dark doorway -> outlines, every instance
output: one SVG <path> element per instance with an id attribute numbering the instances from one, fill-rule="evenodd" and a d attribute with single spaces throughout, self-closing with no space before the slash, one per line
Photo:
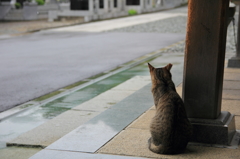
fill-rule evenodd
<path id="1" fill-rule="evenodd" d="M 88 0 L 71 0 L 70 9 L 73 10 L 89 10 L 89 4 Z"/>
<path id="2" fill-rule="evenodd" d="M 140 0 L 127 0 L 126 3 L 128 5 L 140 5 Z"/>

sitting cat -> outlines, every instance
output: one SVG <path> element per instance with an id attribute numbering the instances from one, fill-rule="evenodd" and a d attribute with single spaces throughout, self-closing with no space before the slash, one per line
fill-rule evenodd
<path id="1" fill-rule="evenodd" d="M 192 133 L 192 127 L 187 117 L 183 101 L 182 100 L 176 91 L 175 86 L 172 80 L 170 70 L 173 64 L 169 64 L 162 68 L 155 68 L 148 63 L 149 68 L 152 82 L 152 92 L 156 109 L 156 113 L 151 123 L 150 127 L 151 137 L 149 140 L 149 149 L 153 152 L 161 154 L 176 154 L 184 152 Z"/>

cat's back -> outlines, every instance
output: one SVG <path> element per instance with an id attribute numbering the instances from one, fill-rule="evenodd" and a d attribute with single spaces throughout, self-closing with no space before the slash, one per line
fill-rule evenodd
<path id="1" fill-rule="evenodd" d="M 181 98 L 175 92 L 171 92 L 171 93 L 166 94 L 160 98 L 158 103 L 156 106 L 156 111 L 155 115 L 152 120 L 151 127 L 152 129 L 156 129 L 159 131 L 163 131 L 167 132 L 174 131 L 173 129 L 176 129 L 177 124 L 176 124 L 179 120 L 183 120 L 180 118 L 179 118 L 179 114 L 183 114 L 182 113 L 183 109 L 178 107 L 183 107 L 184 109 L 183 103 L 181 100 Z M 181 116 L 183 115 L 180 115 Z"/>
<path id="2" fill-rule="evenodd" d="M 184 104 L 181 98 L 176 91 L 172 90 L 174 91 L 170 91 L 166 93 L 161 97 L 158 100 L 158 104 L 156 106 L 156 111 L 160 113 L 161 115 L 163 112 L 163 116 L 165 114 L 166 116 L 173 115 L 173 116 L 177 115 L 178 111 L 183 111 L 185 110 L 184 106 Z M 183 108 L 184 110 L 182 110 Z"/>
<path id="3" fill-rule="evenodd" d="M 184 142 L 188 142 L 192 134 L 192 126 L 188 119 L 185 108 L 184 103 L 180 96 L 179 96 L 177 92 L 172 92 L 172 98 L 169 98 L 170 101 L 172 106 L 171 108 L 173 109 L 172 114 L 173 114 L 172 119 L 173 123 L 172 124 L 173 127 L 175 127 L 175 138 L 176 142 L 178 141 L 181 146 L 181 142 L 186 141 Z"/>
<path id="4" fill-rule="evenodd" d="M 159 129 L 160 130 L 161 129 L 164 131 L 176 131 L 181 133 L 179 135 L 183 134 L 181 132 L 187 136 L 190 136 L 191 134 L 191 125 L 187 117 L 186 112 L 183 101 L 182 100 L 178 93 L 174 91 L 172 91 L 162 97 L 156 107 L 156 113 L 152 123 L 155 125 L 161 125 Z"/>

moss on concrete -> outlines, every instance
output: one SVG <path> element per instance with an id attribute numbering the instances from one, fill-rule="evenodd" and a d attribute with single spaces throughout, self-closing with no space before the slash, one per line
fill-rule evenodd
<path id="1" fill-rule="evenodd" d="M 39 101 L 37 102 L 45 100 L 52 97 L 57 95 L 63 92 L 61 91 L 57 91 L 47 94 L 35 99 L 34 101 Z"/>

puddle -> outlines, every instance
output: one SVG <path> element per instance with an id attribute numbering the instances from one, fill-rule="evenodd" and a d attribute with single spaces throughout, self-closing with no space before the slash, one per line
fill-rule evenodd
<path id="1" fill-rule="evenodd" d="M 5 120 L 0 123 L 0 148 L 5 148 L 5 143 L 15 138 L 21 134 L 26 132 L 42 124 L 47 121 L 68 110 L 102 93 L 135 76 L 149 76 L 149 72 L 147 62 L 145 62 L 122 72 L 118 73 L 91 85 L 79 90 L 72 93 L 64 96 L 41 106 L 37 106 L 18 114 L 11 117 Z M 183 53 L 163 53 L 162 55 L 150 61 L 149 61 L 152 65 L 156 67 L 160 67 L 164 66 L 169 63 L 174 64 L 171 71 L 173 75 L 173 80 L 176 85 L 182 82 L 183 60 Z"/>

